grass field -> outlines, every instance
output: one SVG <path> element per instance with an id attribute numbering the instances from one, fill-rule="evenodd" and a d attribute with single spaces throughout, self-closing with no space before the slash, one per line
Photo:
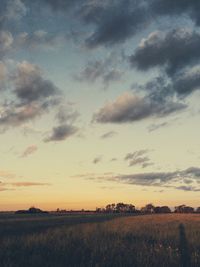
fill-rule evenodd
<path id="1" fill-rule="evenodd" d="M 128 266 L 133 267 L 200 267 L 200 215 L 196 214 L 177 214 L 136 216 L 118 217 L 111 215 L 84 215 L 52 216 L 46 215 L 33 217 L 27 216 L 0 216 L 0 267 L 66 267 L 70 266 L 93 267 L 124 267 Z"/>

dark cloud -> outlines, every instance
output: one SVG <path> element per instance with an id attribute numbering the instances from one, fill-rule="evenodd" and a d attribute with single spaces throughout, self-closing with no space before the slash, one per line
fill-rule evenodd
<path id="1" fill-rule="evenodd" d="M 151 162 L 150 163 L 150 158 L 146 156 L 147 157 L 140 157 L 132 159 L 129 163 L 129 166 L 132 166 L 139 165 L 143 168 L 145 168 L 154 164 Z"/>
<path id="2" fill-rule="evenodd" d="M 78 131 L 79 129 L 75 126 L 74 125 L 75 121 L 76 121 L 80 114 L 76 111 L 73 108 L 74 103 L 63 101 L 59 104 L 58 109 L 55 118 L 57 120 L 58 124 L 55 128 L 54 126 L 53 128 L 49 134 L 49 136 L 44 139 L 45 142 L 58 141 L 63 141 L 70 137 L 71 136 L 75 135 Z"/>
<path id="3" fill-rule="evenodd" d="M 200 179 L 200 168 L 196 167 L 191 167 L 182 172 L 182 174 L 186 176 L 193 177 Z"/>
<path id="4" fill-rule="evenodd" d="M 169 182 L 175 178 L 177 178 L 178 174 L 177 172 L 160 172 L 158 173 L 145 173 L 129 175 L 120 175 L 115 177 L 115 179 L 116 181 L 125 183 L 138 185 L 153 186 L 161 186 L 168 183 Z"/>
<path id="5" fill-rule="evenodd" d="M 11 20 L 12 22 L 15 21 L 20 20 L 22 17 L 26 15 L 27 11 L 27 9 L 23 1 L 19 0 L 1 0 L 0 7 L 0 28 L 4 27 L 4 25 L 8 24 Z"/>
<path id="6" fill-rule="evenodd" d="M 53 12 L 61 12 L 67 16 L 72 15 L 73 19 L 74 18 L 89 28 L 92 24 L 93 28 L 93 31 L 86 40 L 86 45 L 91 48 L 96 47 L 100 45 L 112 45 L 124 42 L 138 32 L 138 31 L 142 26 L 145 27 L 149 21 L 149 13 L 147 10 L 147 4 L 145 0 L 127 0 L 126 3 L 118 0 L 92 1 L 94 0 L 56 0 L 58 1 L 50 0 L 37 1 L 37 6 L 44 4 L 50 7 Z M 26 0 L 27 5 L 31 3 Z"/>
<path id="7" fill-rule="evenodd" d="M 49 6 L 53 12 L 61 12 L 66 16 L 71 17 L 83 25 L 84 23 L 89 32 L 93 31 L 85 40 L 87 46 L 93 48 L 101 45 L 106 46 L 110 46 L 122 43 L 137 34 L 140 29 L 144 29 L 148 27 L 152 21 L 156 21 L 160 17 L 167 15 L 170 16 L 186 14 L 199 25 L 200 21 L 200 16 L 198 11 L 200 7 L 198 0 L 171 0 L 167 1 L 159 0 L 129 0 L 125 1 L 113 0 L 96 1 L 92 0 L 40 0 L 34 1 L 34 4 L 27 0 L 23 1 L 30 9 L 32 5 L 38 8 Z M 13 6 L 10 10 L 15 10 L 10 12 L 10 15 L 13 11 L 14 17 L 19 17 L 26 13 L 26 6 L 19 0 L 15 0 Z M 8 6 L 5 0 L 1 0 L 4 2 L 4 6 Z"/>
<path id="8" fill-rule="evenodd" d="M 179 74 L 180 75 L 175 76 L 173 80 L 173 88 L 176 93 L 181 97 L 184 97 L 190 94 L 195 91 L 200 89 L 200 68 L 198 67 L 199 68 L 194 68 Z"/>
<path id="9" fill-rule="evenodd" d="M 55 127 L 53 127 L 52 131 L 48 137 L 43 140 L 46 142 L 57 141 L 61 141 L 65 140 L 71 136 L 75 135 L 78 131 L 79 130 L 75 125 L 74 127 L 74 122 L 76 121 L 79 116 L 79 113 L 73 109 L 72 105 L 69 103 L 64 103 L 63 101 L 59 107 L 55 117 L 59 124 Z"/>
<path id="10" fill-rule="evenodd" d="M 162 71 L 159 77 L 154 78 L 148 82 L 144 85 L 138 87 L 135 91 L 143 91 L 148 99 L 150 99 L 152 103 L 162 103 L 170 108 L 170 104 L 174 103 L 182 105 L 183 109 L 187 107 L 186 101 L 188 96 L 200 89 L 200 69 L 199 65 L 192 67 L 186 65 L 184 69 L 180 71 L 175 75 L 170 75 Z M 170 123 L 166 123 L 157 124 L 150 126 L 149 131 L 165 126 Z"/>
<path id="11" fill-rule="evenodd" d="M 174 93 L 171 82 L 169 81 L 168 77 L 166 77 L 165 73 L 161 73 L 161 75 L 152 79 L 145 84 L 141 86 L 136 87 L 136 91 L 143 91 L 152 99 L 157 102 L 164 102 L 174 99 L 170 97 L 175 94 Z M 135 89 L 133 88 L 132 88 L 133 90 Z"/>
<path id="12" fill-rule="evenodd" d="M 5 129 L 15 126 L 19 126 L 44 114 L 51 108 L 59 105 L 61 101 L 60 92 L 58 88 L 50 81 L 44 78 L 41 71 L 39 67 L 25 61 L 18 64 L 15 72 L 9 80 L 12 84 L 13 90 L 10 92 L 14 94 L 12 100 L 4 102 L 1 106 L 0 119 L 0 128 Z"/>
<path id="13" fill-rule="evenodd" d="M 82 0 L 55 0 L 57 1 L 53 0 L 41 0 L 37 2 L 39 3 L 43 3 L 47 4 L 51 7 L 53 11 L 58 11 L 65 12 L 69 10 L 75 6 L 82 3 L 84 1 Z"/>
<path id="14" fill-rule="evenodd" d="M 72 136 L 77 133 L 78 129 L 75 126 L 71 125 L 60 125 L 58 126 L 53 128 L 51 135 L 44 140 L 45 142 L 58 141 L 62 141 Z"/>
<path id="15" fill-rule="evenodd" d="M 143 186 L 149 186 L 180 190 L 185 191 L 199 192 L 200 190 L 199 184 L 200 178 L 200 168 L 195 167 L 191 167 L 185 170 L 177 170 L 173 172 L 151 172 L 131 174 L 119 174 L 115 175 L 114 173 L 109 174 L 95 175 L 96 174 L 91 175 L 77 176 L 82 177 L 89 180 L 93 180 L 99 182 L 107 181 L 110 182 L 115 182 L 125 184 L 129 184 Z M 188 184 L 188 179 L 190 181 Z"/>
<path id="16" fill-rule="evenodd" d="M 106 46 L 111 46 L 125 42 L 127 39 L 131 38 L 135 35 L 142 29 L 146 29 L 151 23 L 164 16 L 172 16 L 176 15 L 179 17 L 186 14 L 199 25 L 200 23 L 200 16 L 198 11 L 200 7 L 198 0 L 171 0 L 167 1 L 159 0 L 127 0 L 126 2 L 117 0 L 106 0 L 102 1 L 84 0 L 40 0 L 42 1 L 37 0 L 36 3 L 37 8 L 42 6 L 44 7 L 49 6 L 53 12 L 61 12 L 66 16 L 74 18 L 83 25 L 84 24 L 89 31 L 87 32 L 92 32 L 85 40 L 86 45 L 91 48 L 97 47 L 101 45 Z M 18 4 L 18 13 L 16 7 L 14 12 L 15 16 L 26 12 L 26 7 L 21 2 L 21 9 L 19 0 L 15 0 Z M 30 7 L 32 3 L 28 0 L 24 0 L 25 4 Z"/>
<path id="17" fill-rule="evenodd" d="M 30 121 L 32 121 L 50 112 L 56 112 L 55 118 L 59 124 L 55 127 L 53 127 L 52 132 L 49 137 L 44 140 L 47 141 L 57 141 L 64 140 L 71 135 L 78 131 L 78 130 L 73 124 L 79 115 L 78 112 L 73 109 L 72 105 L 66 102 L 65 98 L 61 91 L 57 88 L 53 82 L 45 78 L 42 71 L 38 66 L 25 61 L 18 63 L 13 62 L 13 66 L 8 76 L 7 73 L 8 71 L 5 64 L 0 62 L 0 79 L 2 76 L 2 80 L 7 79 L 9 84 L 8 98 L 1 101 L 0 120 L 0 127 L 2 133 L 9 128 L 21 126 Z M 23 156 L 27 155 L 26 152 Z"/>
<path id="18" fill-rule="evenodd" d="M 200 190 L 200 188 L 196 188 L 193 186 L 177 186 L 173 188 L 180 190 L 185 191 L 199 192 Z"/>
<path id="19" fill-rule="evenodd" d="M 82 18 L 85 22 L 94 24 L 96 27 L 94 31 L 90 37 L 86 40 L 86 44 L 90 47 L 95 47 L 101 45 L 112 45 L 124 42 L 129 38 L 136 34 L 139 29 L 144 26 L 147 20 L 148 14 L 144 5 L 143 4 L 144 1 L 131 1 L 127 0 L 126 3 L 119 1 L 112 1 L 98 2 L 94 5 L 86 5 L 81 9 Z"/>
<path id="20" fill-rule="evenodd" d="M 133 67 L 143 71 L 147 70 L 153 67 L 165 67 L 168 74 L 173 75 L 179 70 L 190 64 L 197 62 L 200 58 L 200 52 L 199 48 L 200 38 L 200 34 L 192 30 L 188 29 L 181 28 L 170 31 L 166 33 L 160 32 L 154 32 L 149 35 L 147 39 L 143 39 L 133 55 L 130 57 L 130 61 Z"/>
<path id="21" fill-rule="evenodd" d="M 115 131 L 110 131 L 105 133 L 100 137 L 103 139 L 111 138 L 117 134 Z"/>
<path id="22" fill-rule="evenodd" d="M 128 0 L 125 2 L 117 0 L 94 1 L 88 0 L 60 0 L 56 1 L 52 0 L 42 0 L 38 4 L 44 3 L 49 5 L 53 11 L 60 11 L 65 14 L 69 14 L 69 10 L 79 20 L 87 26 L 92 25 L 94 28 L 92 33 L 86 40 L 86 44 L 90 47 L 96 47 L 100 45 L 112 45 L 121 43 L 132 37 L 142 28 L 146 28 L 150 23 L 158 18 L 166 15 L 170 16 L 186 14 L 193 20 L 195 21 L 197 25 L 200 24 L 200 16 L 198 11 L 200 7 L 200 4 L 198 0 L 171 0 L 167 1 L 159 0 Z"/>
<path id="23" fill-rule="evenodd" d="M 19 65 L 18 66 L 16 76 L 14 81 L 15 83 L 15 92 L 18 98 L 24 103 L 28 103 L 36 101 L 39 101 L 50 97 L 53 95 L 58 94 L 58 89 L 51 81 L 47 80 L 45 80 L 42 76 L 41 70 L 38 67 L 27 62 L 24 62 Z"/>
<path id="24" fill-rule="evenodd" d="M 137 174 L 129 175 L 120 175 L 115 177 L 114 180 L 125 183 L 132 184 L 140 185 L 159 186 L 170 187 L 178 189 L 185 190 L 190 187 L 194 191 L 199 191 L 200 189 L 200 188 L 197 188 L 195 183 L 196 181 L 197 183 L 200 178 L 200 168 L 192 167 L 182 171 L 168 172 L 148 173 Z M 193 179 L 193 182 L 195 184 L 188 187 L 188 183 L 184 180 L 188 178 Z M 175 184 L 181 182 L 186 184 L 180 186 Z"/>
<path id="25" fill-rule="evenodd" d="M 124 160 L 129 162 L 129 166 L 133 166 L 138 165 L 142 167 L 143 168 L 145 168 L 154 164 L 151 162 L 149 157 L 145 155 L 149 152 L 149 150 L 145 150 L 145 149 L 143 150 L 136 151 L 133 153 L 129 153 L 125 156 Z"/>
<path id="26" fill-rule="evenodd" d="M 154 0 L 152 1 L 151 2 L 151 8 L 154 14 L 161 15 L 161 16 L 164 15 L 172 16 L 176 15 L 179 16 L 184 13 L 188 15 L 191 19 L 195 21 L 198 26 L 200 23 L 200 15 L 198 11 L 199 11 L 200 7 L 200 2 L 197 0 L 170 0 L 166 1 L 160 0 Z"/>
<path id="27" fill-rule="evenodd" d="M 132 153 L 128 153 L 125 157 L 124 159 L 126 160 L 130 160 L 134 158 L 136 158 L 142 156 L 148 152 L 150 151 L 147 149 L 142 149 L 144 150 L 139 150 Z"/>
<path id="28" fill-rule="evenodd" d="M 182 103 L 163 100 L 159 101 L 150 97 L 146 97 L 142 98 L 135 96 L 130 93 L 125 93 L 120 96 L 113 102 L 108 103 L 103 107 L 94 115 L 93 120 L 97 122 L 104 123 L 122 123 L 138 121 L 144 119 L 151 117 L 163 117 L 175 112 L 185 109 L 186 105 Z"/>

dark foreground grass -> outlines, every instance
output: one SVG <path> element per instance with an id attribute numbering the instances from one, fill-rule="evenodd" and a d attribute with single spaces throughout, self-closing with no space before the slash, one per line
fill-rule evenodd
<path id="1" fill-rule="evenodd" d="M 5 267 L 76 267 L 93 267 L 127 267 L 200 267 L 200 215 L 179 215 L 171 214 L 169 215 L 152 215 L 133 217 L 126 217 L 116 218 L 110 221 L 87 223 L 70 226 L 69 224 L 66 226 L 61 225 L 56 228 L 51 228 L 44 232 L 38 232 L 21 236 L 2 236 L 0 246 L 0 266 Z"/>
<path id="2" fill-rule="evenodd" d="M 4 237 L 13 237 L 24 236 L 28 234 L 33 234 L 40 233 L 45 231 L 63 226 L 70 226 L 84 223 L 99 222 L 103 222 L 112 219 L 116 217 L 121 217 L 117 214 L 100 214 L 86 213 L 82 214 L 78 213 L 63 215 L 52 214 L 50 213 L 48 214 L 37 214 L 33 215 L 29 214 L 23 214 L 19 215 L 13 214 L 0 214 L 0 241 Z"/>

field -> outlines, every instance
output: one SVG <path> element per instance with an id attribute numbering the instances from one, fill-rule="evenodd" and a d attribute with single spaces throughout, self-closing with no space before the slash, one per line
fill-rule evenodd
<path id="1" fill-rule="evenodd" d="M 0 215 L 0 267 L 91 267 L 149 267 L 200 267 L 200 215 L 196 214 L 179 214 L 157 215 L 131 216 L 121 216 L 101 214 L 90 214 L 85 215 L 67 215 L 63 216 L 47 215 L 34 216 L 24 215 Z"/>

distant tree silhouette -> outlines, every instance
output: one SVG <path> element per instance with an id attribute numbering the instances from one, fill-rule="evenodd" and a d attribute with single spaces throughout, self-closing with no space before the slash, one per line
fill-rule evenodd
<path id="1" fill-rule="evenodd" d="M 116 204 L 115 203 L 109 204 L 104 208 L 96 208 L 96 212 L 107 213 L 135 213 L 140 214 L 138 213 L 147 214 L 154 214 L 152 213 L 159 214 L 165 214 L 170 213 L 172 212 L 170 208 L 167 206 L 155 206 L 151 203 L 148 204 L 143 207 L 139 210 L 136 210 L 135 206 L 132 204 L 128 204 L 121 202 L 120 202 Z M 196 209 L 196 212 L 193 207 L 187 206 L 183 204 L 183 205 L 176 206 L 174 212 L 177 213 L 192 213 L 197 212 L 195 213 L 200 213 L 200 207 Z"/>
<path id="2" fill-rule="evenodd" d="M 115 203 L 111 204 L 108 204 L 105 209 L 106 209 L 106 212 L 114 212 L 116 207 Z"/>
<path id="3" fill-rule="evenodd" d="M 131 204 L 117 203 L 116 206 L 116 212 L 135 212 L 135 206 Z"/>
<path id="4" fill-rule="evenodd" d="M 136 211 L 135 206 L 131 204 L 126 204 L 122 202 L 120 202 L 116 204 L 114 203 L 106 205 L 106 207 L 104 208 L 96 208 L 96 212 L 100 212 L 113 213 L 135 213 Z"/>
<path id="5" fill-rule="evenodd" d="M 189 206 L 187 206 L 183 204 L 184 205 L 177 206 L 175 207 L 175 211 L 173 212 L 178 213 L 193 213 L 194 212 L 194 208 Z"/>
<path id="6" fill-rule="evenodd" d="M 169 207 L 167 206 L 160 206 L 162 207 L 158 206 L 154 208 L 154 212 L 157 213 L 171 213 L 171 211 Z"/>
<path id="7" fill-rule="evenodd" d="M 130 204 L 129 205 L 129 212 L 136 212 L 136 209 L 134 205 Z"/>
<path id="8" fill-rule="evenodd" d="M 155 208 L 153 204 L 150 203 L 145 206 L 146 207 L 141 208 L 141 212 L 150 214 L 153 213 L 154 213 L 154 208 Z"/>
<path id="9" fill-rule="evenodd" d="M 102 212 L 102 209 L 97 207 L 96 210 L 97 214 L 98 213 Z"/>
<path id="10" fill-rule="evenodd" d="M 14 213 L 19 214 L 34 214 L 45 213 L 49 213 L 46 211 L 42 211 L 41 209 L 33 207 L 32 207 L 27 210 L 19 210 Z"/>
<path id="11" fill-rule="evenodd" d="M 200 208 L 199 206 L 196 210 L 196 213 L 200 213 Z"/>

